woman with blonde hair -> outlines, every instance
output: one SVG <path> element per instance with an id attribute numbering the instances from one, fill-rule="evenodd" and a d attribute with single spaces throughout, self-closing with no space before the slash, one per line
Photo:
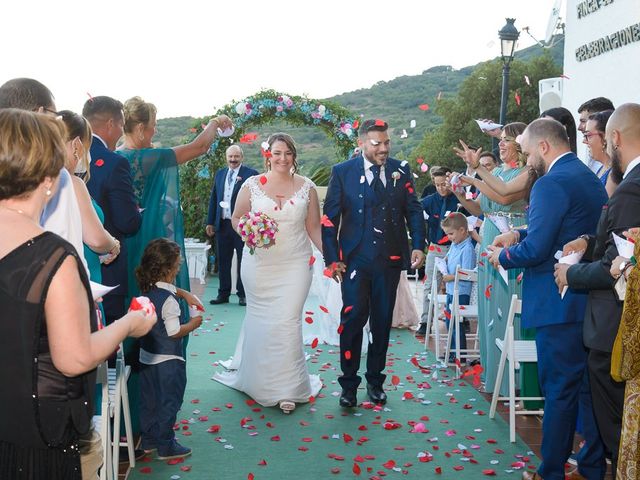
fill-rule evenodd
<path id="1" fill-rule="evenodd" d="M 484 297 L 484 301 L 479 301 L 479 318 L 478 325 L 481 360 L 484 370 L 485 392 L 493 392 L 499 359 L 499 352 L 495 345 L 495 338 L 503 339 L 512 294 L 522 295 L 522 285 L 519 279 L 522 269 L 511 269 L 507 272 L 508 284 L 503 280 L 499 272 L 484 260 L 487 248 L 502 230 L 526 225 L 525 205 L 532 179 L 530 171 L 526 166 L 526 159 L 516 138 L 524 132 L 526 124 L 517 121 L 504 126 L 500 137 L 499 150 L 503 164 L 482 177 L 486 179 L 486 183 L 476 179 L 473 183 L 482 193 L 476 200 L 467 199 L 463 192 L 454 192 L 463 207 L 473 215 L 485 215 L 485 220 L 480 233 L 482 240 L 478 265 L 478 287 L 479 295 Z M 521 365 L 521 388 L 524 396 L 540 396 L 539 391 L 536 365 Z M 495 184 L 508 185 L 519 185 L 513 193 L 500 194 L 496 191 Z M 516 339 L 533 339 L 534 332 L 519 328 L 516 324 Z M 477 161 L 471 168 L 483 169 Z M 506 385 L 503 381 L 503 394 L 507 394 Z"/>
<path id="2" fill-rule="evenodd" d="M 96 332 L 96 317 L 86 272 L 73 246 L 56 234 L 43 230 L 39 224 L 42 211 L 55 190 L 66 157 L 63 126 L 55 117 L 14 109 L 0 110 L 0 228 L 3 233 L 0 238 L 0 332 L 4 347 L 0 350 L 0 383 L 11 388 L 0 388 L 0 477 L 16 480 L 75 480 L 81 478 L 78 439 L 89 431 L 93 414 L 93 394 L 95 386 L 95 367 L 109 356 L 126 336 L 143 336 L 156 321 L 156 316 L 139 311 L 129 313 L 106 328 Z"/>
<path id="3" fill-rule="evenodd" d="M 207 152 L 216 137 L 218 129 L 224 130 L 232 127 L 231 119 L 224 115 L 213 118 L 199 135 L 189 143 L 168 148 L 153 148 L 152 140 L 156 132 L 157 118 L 157 110 L 154 104 L 145 101 L 139 96 L 128 99 L 124 104 L 124 142 L 118 153 L 129 160 L 133 181 L 134 190 L 140 208 L 143 209 L 141 226 L 137 234 L 127 239 L 129 283 L 129 293 L 131 297 L 138 293 L 134 272 L 149 241 L 156 238 L 166 238 L 177 243 L 181 248 L 183 263 L 175 284 L 188 298 L 188 303 L 194 303 L 194 298 L 187 291 L 189 287 L 189 278 L 186 266 L 183 216 L 180 204 L 180 198 L 178 166 L 199 157 Z"/>

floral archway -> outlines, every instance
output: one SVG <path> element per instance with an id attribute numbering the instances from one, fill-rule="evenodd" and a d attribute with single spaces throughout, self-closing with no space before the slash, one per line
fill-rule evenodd
<path id="1" fill-rule="evenodd" d="M 245 150 L 252 147 L 259 150 L 261 141 L 257 141 L 250 129 L 281 119 L 294 126 L 312 126 L 320 128 L 334 143 L 338 162 L 350 157 L 356 145 L 358 119 L 346 109 L 336 103 L 289 95 L 271 90 L 265 90 L 240 101 L 234 101 L 219 109 L 213 116 L 224 114 L 231 118 L 236 128 L 233 136 L 217 138 L 208 153 L 199 160 L 192 161 L 180 167 L 181 197 L 185 223 L 185 237 L 202 237 L 207 213 L 209 196 L 215 172 L 225 164 L 225 151 L 230 146 L 239 142 Z M 211 116 L 200 120 L 190 131 L 189 141 L 202 131 Z"/>

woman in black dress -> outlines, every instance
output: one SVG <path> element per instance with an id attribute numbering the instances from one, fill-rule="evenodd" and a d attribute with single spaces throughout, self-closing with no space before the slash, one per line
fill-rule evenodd
<path id="1" fill-rule="evenodd" d="M 12 109 L 0 110 L 0 254 L 0 369 L 0 478 L 24 480 L 81 479 L 77 441 L 90 427 L 93 410 L 92 399 L 95 386 L 95 367 L 114 351 L 125 337 L 145 335 L 157 318 L 140 311 L 131 312 L 105 329 L 96 332 L 96 316 L 87 276 L 73 246 L 55 234 L 43 231 L 39 224 L 41 212 L 55 189 L 59 173 L 64 164 L 65 150 L 63 124 L 51 116 Z"/>

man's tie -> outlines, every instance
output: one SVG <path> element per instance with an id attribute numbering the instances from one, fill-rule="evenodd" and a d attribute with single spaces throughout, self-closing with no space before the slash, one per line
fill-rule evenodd
<path id="1" fill-rule="evenodd" d="M 233 177 L 234 175 L 232 170 L 229 170 L 227 181 L 228 185 L 231 186 L 233 181 Z"/>
<path id="2" fill-rule="evenodd" d="M 380 173 L 381 167 L 378 165 L 371 165 L 370 170 L 373 174 L 373 179 L 371 183 L 371 186 L 376 195 L 377 201 L 381 203 L 385 189 L 385 188 L 380 177 Z"/>

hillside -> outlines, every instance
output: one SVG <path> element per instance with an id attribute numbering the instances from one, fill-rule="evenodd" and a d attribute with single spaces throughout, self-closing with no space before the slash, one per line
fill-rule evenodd
<path id="1" fill-rule="evenodd" d="M 434 66 L 417 75 L 399 77 L 387 82 L 381 81 L 368 88 L 364 88 L 332 97 L 327 100 L 339 103 L 357 115 L 361 114 L 368 118 L 383 118 L 391 124 L 392 146 L 392 154 L 399 159 L 406 158 L 422 141 L 425 134 L 441 123 L 441 119 L 434 112 L 438 100 L 456 96 L 461 83 L 482 63 L 456 70 L 449 66 Z M 297 140 L 302 174 L 308 174 L 317 164 L 330 164 L 342 160 L 336 156 L 332 143 L 319 129 L 311 127 L 292 127 L 282 120 L 256 129 L 262 139 L 274 131 L 287 131 Z M 158 133 L 154 140 L 156 144 L 167 146 L 181 144 L 196 120 L 192 117 L 176 117 L 158 120 Z M 246 163 L 254 167 L 262 169 L 262 159 L 259 153 L 259 141 L 253 146 L 245 147 Z M 543 48 L 536 45 L 515 53 L 517 58 L 525 61 L 543 54 Z M 554 62 L 561 66 L 563 61 L 564 41 L 560 40 L 549 50 Z M 410 128 L 411 120 L 415 120 L 415 128 Z M 402 138 L 403 131 L 406 130 L 406 138 Z"/>

